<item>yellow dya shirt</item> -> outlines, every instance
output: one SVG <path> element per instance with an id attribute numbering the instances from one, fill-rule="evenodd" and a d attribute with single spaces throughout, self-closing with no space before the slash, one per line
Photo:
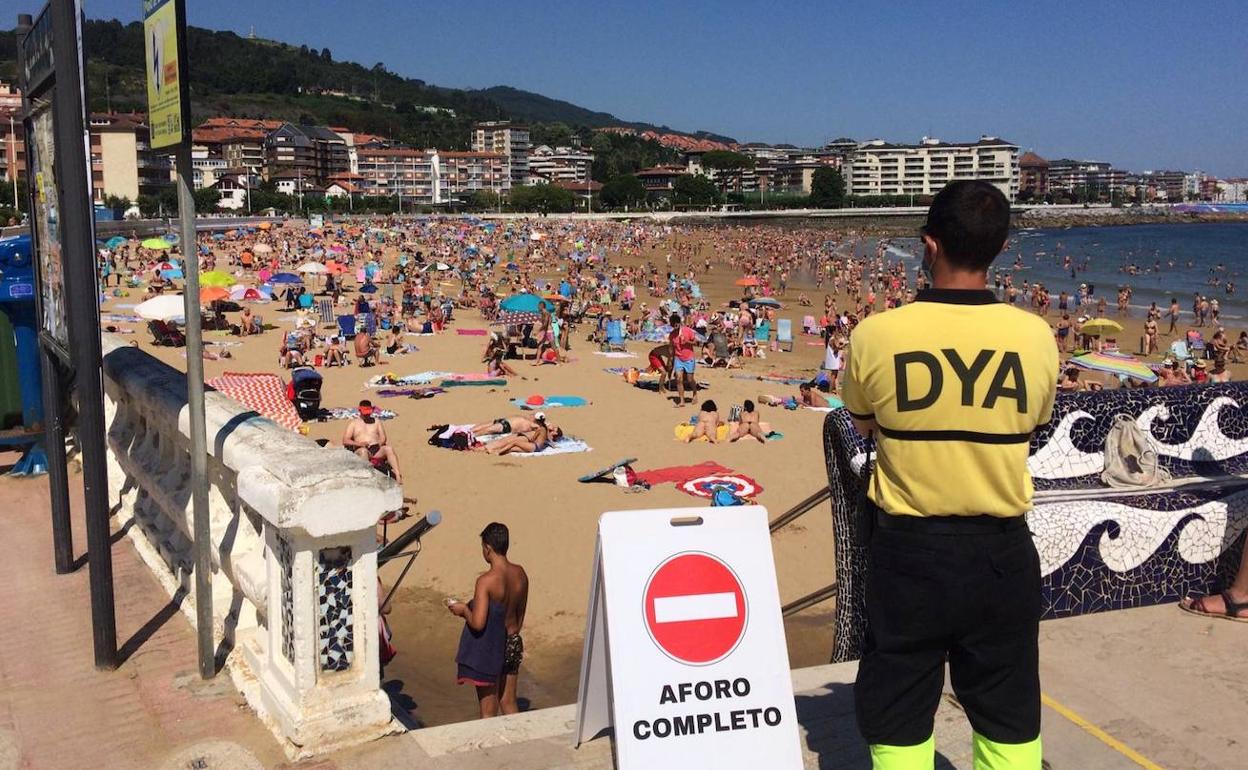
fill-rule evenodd
<path id="1" fill-rule="evenodd" d="M 1034 487 L 1026 466 L 1031 432 L 1051 419 L 1059 360 L 1051 330 L 1042 318 L 998 302 L 990 291 L 933 289 L 920 292 L 913 304 L 867 318 L 853 331 L 843 382 L 843 401 L 853 417 L 876 420 L 876 461 L 868 495 L 885 512 L 896 515 L 968 515 L 1019 516 L 1029 510 Z"/>

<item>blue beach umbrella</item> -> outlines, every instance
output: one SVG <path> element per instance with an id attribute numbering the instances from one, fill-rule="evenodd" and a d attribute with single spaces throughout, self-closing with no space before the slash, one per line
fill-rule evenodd
<path id="1" fill-rule="evenodd" d="M 500 308 L 505 311 L 512 312 L 530 312 L 534 313 L 538 312 L 540 307 L 544 306 L 549 310 L 553 311 L 553 307 L 551 303 L 546 301 L 538 295 L 530 293 L 511 295 L 500 303 Z"/>
<path id="2" fill-rule="evenodd" d="M 286 272 L 274 274 L 268 281 L 273 284 L 294 284 L 303 282 L 302 278 L 297 274 Z"/>
<path id="3" fill-rule="evenodd" d="M 173 269 L 167 269 L 160 272 L 161 277 L 167 280 L 174 279 L 184 279 L 184 274 L 182 270 L 177 268 Z"/>
<path id="4" fill-rule="evenodd" d="M 359 289 L 360 293 L 368 294 L 372 294 L 378 292 L 378 288 L 375 284 L 369 283 L 364 283 Z"/>
<path id="5" fill-rule="evenodd" d="M 110 249 L 114 249 L 126 243 L 127 239 L 121 236 L 114 236 L 105 241 L 105 246 Z"/>

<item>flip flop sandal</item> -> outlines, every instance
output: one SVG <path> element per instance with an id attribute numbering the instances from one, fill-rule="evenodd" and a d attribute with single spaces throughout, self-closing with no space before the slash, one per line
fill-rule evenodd
<path id="1" fill-rule="evenodd" d="M 1196 597 L 1186 604 L 1182 601 L 1178 605 L 1179 609 L 1190 614 L 1216 619 L 1228 620 L 1233 622 L 1248 623 L 1248 617 L 1239 617 L 1240 613 L 1248 609 L 1248 603 L 1237 603 L 1230 599 L 1229 592 L 1224 591 L 1219 594 L 1225 604 L 1225 613 L 1208 612 L 1202 609 L 1204 599 L 1209 596 Z M 1187 597 L 1184 601 L 1192 598 Z"/>

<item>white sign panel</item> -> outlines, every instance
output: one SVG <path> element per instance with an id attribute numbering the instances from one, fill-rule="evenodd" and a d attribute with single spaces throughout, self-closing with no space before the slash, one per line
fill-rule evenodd
<path id="1" fill-rule="evenodd" d="M 619 768 L 713 767 L 717 769 L 802 768 L 802 758 L 766 508 L 754 506 L 610 512 L 600 517 L 578 698 L 577 745 L 613 726 Z"/>

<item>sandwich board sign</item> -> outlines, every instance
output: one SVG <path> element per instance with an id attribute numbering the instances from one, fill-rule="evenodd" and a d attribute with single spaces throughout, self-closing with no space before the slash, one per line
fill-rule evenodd
<path id="1" fill-rule="evenodd" d="M 612 727 L 618 768 L 692 767 L 739 768 L 801 768 L 803 764 L 766 509 L 760 506 L 607 512 L 599 520 L 578 694 L 576 745 Z"/>

